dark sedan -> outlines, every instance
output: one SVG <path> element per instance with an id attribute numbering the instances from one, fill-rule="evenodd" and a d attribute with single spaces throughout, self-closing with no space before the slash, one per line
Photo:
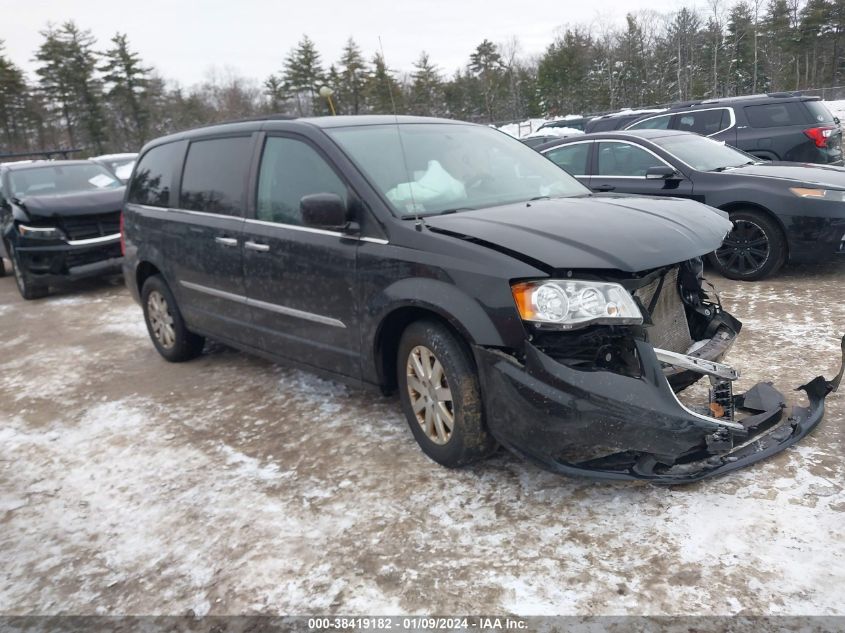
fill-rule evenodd
<path id="1" fill-rule="evenodd" d="M 693 199 L 728 212 L 734 227 L 720 248 L 709 256 L 711 263 L 725 277 L 742 280 L 758 280 L 773 274 L 786 262 L 799 263 L 819 261 L 835 254 L 845 255 L 845 168 L 799 163 L 765 162 L 721 143 L 692 133 L 667 130 L 638 130 L 598 134 L 554 141 L 536 149 L 594 191 L 679 197 Z"/>

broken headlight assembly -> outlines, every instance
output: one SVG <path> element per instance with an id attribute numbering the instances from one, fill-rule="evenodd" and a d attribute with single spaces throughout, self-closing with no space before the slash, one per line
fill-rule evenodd
<path id="1" fill-rule="evenodd" d="M 17 227 L 19 234 L 23 237 L 29 239 L 58 240 L 64 240 L 65 236 L 59 228 L 46 226 L 42 227 L 31 226 L 22 224 L 18 224 Z"/>
<path id="2" fill-rule="evenodd" d="M 642 315 L 632 296 L 620 284 L 614 283 L 576 280 L 542 280 L 516 283 L 510 287 L 522 320 L 534 324 L 543 329 L 573 330 L 594 324 L 623 325 L 640 325 L 643 321 Z"/>

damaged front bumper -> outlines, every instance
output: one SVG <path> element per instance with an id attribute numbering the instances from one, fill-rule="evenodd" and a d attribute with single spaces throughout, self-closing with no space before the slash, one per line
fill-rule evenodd
<path id="1" fill-rule="evenodd" d="M 532 344 L 527 344 L 523 362 L 501 351 L 477 347 L 476 354 L 486 397 L 487 422 L 490 431 L 501 444 L 548 469 L 562 474 L 621 480 L 646 480 L 670 484 L 683 484 L 737 470 L 775 454 L 803 438 L 823 419 L 825 397 L 838 388 L 845 370 L 845 336 L 843 340 L 839 374 L 831 381 L 819 376 L 797 389 L 806 392 L 810 406 L 795 406 L 787 416 L 784 396 L 769 383 L 760 383 L 744 394 L 724 396 L 706 415 L 683 405 L 672 390 L 664 365 L 674 359 L 642 340 L 633 341 L 641 370 L 639 375 L 625 375 L 606 369 L 580 369 L 558 362 Z M 719 375 L 731 370 L 724 365 L 692 359 L 680 362 L 699 365 L 682 369 L 715 376 L 718 386 L 737 376 Z M 746 418 L 733 417 L 733 410 L 747 412 Z"/>

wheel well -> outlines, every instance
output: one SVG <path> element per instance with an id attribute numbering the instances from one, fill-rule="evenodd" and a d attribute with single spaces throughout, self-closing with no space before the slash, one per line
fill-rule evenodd
<path id="1" fill-rule="evenodd" d="M 390 393 L 396 389 L 396 359 L 399 342 L 404 331 L 411 323 L 421 320 L 428 320 L 435 321 L 443 325 L 453 333 L 459 341 L 467 344 L 466 337 L 444 317 L 429 309 L 417 307 L 403 307 L 396 310 L 387 315 L 379 327 L 374 354 L 378 378 L 382 391 L 386 394 Z"/>
<path id="2" fill-rule="evenodd" d="M 136 281 L 139 294 L 143 286 L 144 282 L 150 277 L 160 273 L 156 266 L 146 261 L 139 264 L 136 270 Z"/>
<path id="3" fill-rule="evenodd" d="M 789 245 L 785 228 L 780 218 L 774 213 L 768 209 L 756 203 L 740 202 L 733 202 L 719 207 L 720 209 L 729 213 L 746 210 L 759 212 L 771 219 L 779 229 L 783 238 L 786 251 L 784 254 L 788 259 L 789 253 Z"/>

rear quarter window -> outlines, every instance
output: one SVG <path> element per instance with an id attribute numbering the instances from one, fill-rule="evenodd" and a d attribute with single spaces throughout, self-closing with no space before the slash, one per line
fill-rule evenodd
<path id="1" fill-rule="evenodd" d="M 825 105 L 820 101 L 804 101 L 804 105 L 809 112 L 812 121 L 818 123 L 834 123 L 834 117 Z"/>
<path id="2" fill-rule="evenodd" d="M 760 105 L 748 106 L 744 108 L 746 116 L 751 126 L 757 128 L 765 128 L 798 125 L 805 125 L 807 121 L 803 108 L 798 102 L 780 102 Z"/>
<path id="3" fill-rule="evenodd" d="M 151 149 L 141 158 L 129 187 L 128 202 L 158 207 L 170 207 L 170 194 L 173 184 L 173 177 L 184 153 L 184 142 L 175 142 L 158 146 Z"/>

